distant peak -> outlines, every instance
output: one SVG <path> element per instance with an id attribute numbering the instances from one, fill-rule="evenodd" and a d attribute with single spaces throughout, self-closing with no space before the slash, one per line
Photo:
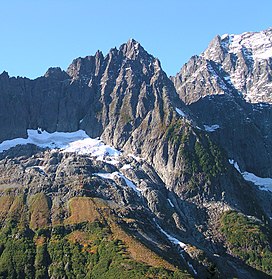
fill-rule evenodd
<path id="1" fill-rule="evenodd" d="M 267 29 L 259 32 L 246 32 L 239 34 L 224 34 L 220 36 L 217 35 L 211 42 L 208 47 L 202 55 L 207 59 L 215 61 L 221 63 L 227 54 L 230 53 L 237 55 L 241 53 L 249 59 L 260 60 L 264 60 L 268 59 L 272 57 L 272 29 L 271 27 Z"/>

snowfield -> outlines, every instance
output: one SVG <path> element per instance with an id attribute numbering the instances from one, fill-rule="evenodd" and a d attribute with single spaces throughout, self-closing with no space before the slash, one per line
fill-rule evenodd
<path id="1" fill-rule="evenodd" d="M 59 132 L 49 133 L 40 129 L 36 130 L 27 130 L 28 138 L 18 138 L 10 140 L 3 141 L 0 145 L 0 153 L 18 145 L 33 144 L 42 148 L 57 149 L 61 149 L 62 152 L 75 152 L 81 155 L 86 154 L 92 157 L 96 157 L 98 160 L 102 160 L 112 164 L 117 164 L 119 155 L 120 157 L 121 152 L 114 148 L 108 145 L 104 144 L 102 140 L 98 139 L 93 139 L 88 136 L 85 131 L 81 130 L 74 132 Z"/>
<path id="2" fill-rule="evenodd" d="M 246 172 L 241 172 L 240 168 L 238 164 L 238 163 L 231 159 L 229 159 L 229 163 L 234 166 L 237 171 L 242 175 L 245 180 L 251 182 L 255 185 L 259 187 L 260 190 L 268 191 L 272 192 L 272 178 L 263 178 L 259 177 L 252 173 L 245 171 Z"/>
<path id="3" fill-rule="evenodd" d="M 204 125 L 204 127 L 205 131 L 209 132 L 213 132 L 220 128 L 221 127 L 217 124 L 212 125 L 208 126 L 210 125 Z"/>

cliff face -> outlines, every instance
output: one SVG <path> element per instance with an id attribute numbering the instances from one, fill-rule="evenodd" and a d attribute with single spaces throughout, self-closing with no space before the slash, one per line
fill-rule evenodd
<path id="1" fill-rule="evenodd" d="M 270 68 L 258 62 L 261 54 L 263 63 L 268 65 L 270 60 L 259 49 L 264 45 L 259 45 L 252 49 L 252 61 L 245 55 L 243 64 L 241 56 L 246 46 L 257 36 L 270 36 L 269 30 L 262 33 L 233 36 L 216 37 L 204 53 L 191 59 L 176 77 L 169 79 L 162 69 L 159 60 L 148 54 L 138 42 L 131 40 L 118 49 L 114 48 L 105 56 L 99 51 L 93 56 L 75 59 L 65 72 L 58 68 L 50 68 L 43 77 L 33 80 L 9 77 L 5 71 L 0 77 L 0 145 L 1 195 L 4 202 L 18 195 L 23 197 L 23 209 L 27 212 L 25 222 L 34 235 L 41 226 L 50 233 L 59 222 L 65 226 L 68 220 L 77 219 L 91 223 L 95 220 L 81 218 L 86 201 L 75 203 L 81 214 L 74 216 L 68 205 L 75 197 L 88 197 L 92 205 L 94 197 L 100 200 L 97 212 L 110 211 L 111 229 L 118 223 L 122 228 L 172 264 L 187 269 L 195 278 L 216 277 L 262 278 L 271 272 L 267 263 L 271 260 L 270 235 L 272 214 L 270 180 L 263 181 L 260 177 L 271 177 L 272 118 L 270 101 L 266 98 L 266 103 L 258 103 L 262 88 L 268 89 Z M 258 238 L 252 248 L 231 242 L 240 236 L 232 237 L 237 230 L 232 231 L 230 219 L 241 222 L 249 232 L 248 237 Z M 40 212 L 32 213 L 31 208 L 31 198 L 42 193 L 46 197 L 48 210 L 46 217 Z M 238 87 L 238 73 L 246 76 L 243 87 Z M 260 257 L 264 264 L 249 259 L 251 253 L 255 253 L 253 257 Z M 250 234 L 252 226 L 259 232 L 258 236 Z M 2 218 L 2 229 L 7 225 L 8 219 Z M 13 208 L 13 200 L 6 213 Z M 271 94 L 266 90 L 265 97 Z M 135 250 L 132 254 L 138 259 Z M 132 245 L 127 239 L 126 245 Z"/>
<path id="2" fill-rule="evenodd" d="M 262 176 L 271 176 L 271 132 L 271 104 L 272 100 L 271 83 L 271 35 L 271 29 L 260 32 L 247 32 L 240 35 L 230 35 L 216 36 L 205 51 L 199 56 L 194 56 L 183 67 L 176 77 L 172 77 L 176 89 L 180 97 L 203 122 L 208 125 L 216 125 L 220 127 L 215 134 L 216 139 L 227 151 L 230 157 L 235 157 L 243 169 L 251 171 Z"/>

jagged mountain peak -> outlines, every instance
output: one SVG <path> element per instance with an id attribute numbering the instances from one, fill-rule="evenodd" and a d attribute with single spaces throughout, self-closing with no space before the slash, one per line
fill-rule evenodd
<path id="1" fill-rule="evenodd" d="M 127 58 L 131 59 L 135 59 L 140 55 L 147 54 L 147 53 L 144 49 L 140 44 L 139 42 L 133 39 L 129 39 L 127 43 L 121 45 L 120 50 Z"/>
<path id="2" fill-rule="evenodd" d="M 129 39 L 128 42 L 123 44 L 118 48 L 115 47 L 110 50 L 108 54 L 104 56 L 101 51 L 97 51 L 95 55 L 87 56 L 83 58 L 81 57 L 74 59 L 70 66 L 68 67 L 67 72 L 70 77 L 74 80 L 79 79 L 83 79 L 87 81 L 91 80 L 93 76 L 97 76 L 101 71 L 101 74 L 110 67 L 112 72 L 118 73 L 122 65 L 124 66 L 126 61 L 135 61 L 139 64 L 145 64 L 146 68 L 154 62 L 154 68 L 161 68 L 160 63 L 140 45 L 140 43 L 133 39 Z"/>
<path id="3" fill-rule="evenodd" d="M 221 36 L 218 35 L 213 39 L 208 48 L 203 54 L 205 58 L 214 60 L 214 53 L 217 52 L 220 46 L 225 53 L 232 53 L 237 55 L 242 52 L 245 55 L 252 56 L 253 59 L 261 60 L 268 59 L 272 56 L 272 28 L 263 31 L 257 32 L 245 32 L 241 34 L 225 34 Z"/>
<path id="4" fill-rule="evenodd" d="M 139 42 L 133 38 L 131 38 L 124 44 L 122 45 L 127 45 L 128 47 L 137 49 L 142 48 L 143 48 L 140 43 L 141 42 Z"/>
<path id="5" fill-rule="evenodd" d="M 258 32 L 246 32 L 239 35 L 230 34 L 218 35 L 212 40 L 208 47 L 200 56 L 190 60 L 181 70 L 179 74 L 173 79 L 177 90 L 180 96 L 185 102 L 190 103 L 194 102 L 205 96 L 210 95 L 226 94 L 235 96 L 238 94 L 248 102 L 253 103 L 259 103 L 261 102 L 272 103 L 272 28 Z M 189 86 L 193 90 L 187 90 Z"/>
<path id="6" fill-rule="evenodd" d="M 103 53 L 102 52 L 98 50 L 94 55 L 87 56 L 83 58 L 81 57 L 74 59 L 67 69 L 67 74 L 73 79 L 79 79 L 81 78 L 86 79 L 90 78 L 93 74 L 97 75 L 98 69 L 104 59 Z"/>
<path id="7" fill-rule="evenodd" d="M 37 129 L 38 126 L 50 132 L 59 131 L 74 131 L 80 128 L 85 129 L 88 134 L 93 137 L 102 136 L 115 146 L 122 146 L 130 138 L 130 134 L 141 125 L 143 120 L 149 122 L 157 117 L 156 124 L 172 118 L 176 107 L 184 110 L 184 104 L 179 100 L 174 107 L 171 100 L 177 99 L 175 88 L 162 69 L 159 60 L 147 52 L 137 41 L 132 39 L 118 48 L 112 48 L 106 56 L 99 50 L 93 55 L 74 59 L 66 72 L 57 67 L 49 68 L 43 77 L 33 81 L 28 81 L 29 86 L 22 98 L 20 106 L 23 111 L 21 119 L 24 123 L 15 122 L 16 135 L 24 136 L 27 128 Z M 25 95 L 32 95 L 31 100 L 35 100 L 30 117 L 28 114 L 28 104 Z M 14 137 L 13 132 L 10 134 L 4 131 L 1 135 L 5 139 Z M 7 120 L 6 126 L 8 130 L 12 120 Z M 45 120 L 48 114 L 52 115 L 50 121 Z M 33 93 L 27 90 L 34 86 Z M 40 92 L 44 92 L 41 97 Z M 7 99 L 11 97 L 8 94 Z"/>
<path id="8" fill-rule="evenodd" d="M 237 53 L 246 49 L 250 52 L 252 53 L 253 58 L 258 59 L 269 59 L 272 55 L 272 31 L 270 28 L 270 31 L 266 30 L 267 31 L 255 32 L 247 32 L 240 35 L 235 35 L 223 36 L 221 37 L 222 41 L 227 43 L 222 46 L 227 46 L 229 51 L 232 53 Z"/>

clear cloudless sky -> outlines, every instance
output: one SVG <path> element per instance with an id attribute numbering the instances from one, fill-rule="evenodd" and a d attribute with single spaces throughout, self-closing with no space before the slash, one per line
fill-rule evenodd
<path id="1" fill-rule="evenodd" d="M 25 76 L 31 78 L 35 78 L 44 74 L 49 67 L 56 66 L 66 69 L 73 59 L 80 56 L 93 55 L 99 48 L 105 55 L 113 47 L 118 47 L 130 38 L 136 39 L 152 55 L 159 58 L 163 68 L 168 75 L 175 75 L 192 55 L 201 53 L 208 45 L 211 39 L 218 34 L 231 33 L 237 34 L 249 31 L 258 31 L 266 29 L 272 26 L 272 0 L 230 0 L 226 1 L 214 0 L 139 0 L 135 1 L 121 0 L 13 0 L 3 1 L 0 6 L 0 38 L 0 72 L 6 70 L 12 76 Z"/>

